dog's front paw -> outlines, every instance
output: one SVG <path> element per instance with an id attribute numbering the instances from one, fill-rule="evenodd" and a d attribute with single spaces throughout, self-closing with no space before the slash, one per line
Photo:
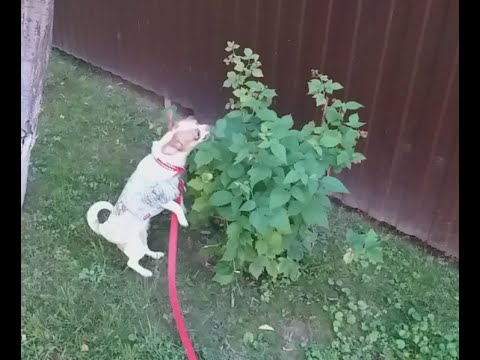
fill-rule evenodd
<path id="1" fill-rule="evenodd" d="M 187 219 L 185 217 L 181 217 L 177 220 L 179 220 L 179 224 L 184 227 L 188 227 L 189 225 Z"/>

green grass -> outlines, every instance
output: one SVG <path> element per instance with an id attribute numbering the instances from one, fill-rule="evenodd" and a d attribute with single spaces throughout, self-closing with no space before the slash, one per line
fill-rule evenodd
<path id="1" fill-rule="evenodd" d="M 144 260 L 148 269 L 154 269 L 154 278 L 145 280 L 127 268 L 124 255 L 113 245 L 92 233 L 85 222 L 85 212 L 92 203 L 102 199 L 114 201 L 139 160 L 148 152 L 152 140 L 157 136 L 149 127 L 149 122 L 158 122 L 162 111 L 110 76 L 64 55 L 55 52 L 52 56 L 38 141 L 34 149 L 29 186 L 22 216 L 22 359 L 185 359 L 172 321 L 166 284 L 166 261 Z M 282 282 L 271 284 L 243 280 L 230 287 L 222 287 L 211 281 L 213 274 L 199 248 L 211 240 L 208 233 L 193 229 L 180 232 L 178 281 L 179 295 L 190 332 L 196 347 L 205 359 L 379 359 L 375 354 L 385 348 L 400 349 L 391 358 L 399 358 L 407 350 L 411 355 L 420 354 L 420 346 L 413 341 L 416 332 L 429 339 L 430 352 L 442 344 L 447 348 L 442 354 L 458 351 L 458 271 L 452 265 L 431 256 L 384 229 L 377 229 L 383 241 L 385 263 L 381 267 L 344 264 L 342 258 L 347 246 L 344 240 L 346 228 L 372 226 L 358 214 L 336 207 L 331 215 L 331 233 L 320 236 L 313 255 L 307 260 L 301 279 L 293 284 Z M 153 220 L 149 241 L 153 250 L 166 250 L 168 213 Z M 257 328 L 263 324 L 271 325 L 276 331 L 262 331 Z M 379 335 L 375 342 L 369 335 L 376 331 Z M 430 360 L 432 353 L 419 356 Z M 429 314 L 435 317 L 424 324 Z"/>

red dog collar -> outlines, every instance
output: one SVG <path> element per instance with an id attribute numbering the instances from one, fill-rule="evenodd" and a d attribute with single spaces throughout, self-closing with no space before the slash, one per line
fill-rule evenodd
<path id="1" fill-rule="evenodd" d="M 154 158 L 155 160 L 159 165 L 168 170 L 175 172 L 177 175 L 183 173 L 185 170 L 185 168 L 180 166 L 178 166 L 171 164 L 165 162 L 155 157 Z"/>

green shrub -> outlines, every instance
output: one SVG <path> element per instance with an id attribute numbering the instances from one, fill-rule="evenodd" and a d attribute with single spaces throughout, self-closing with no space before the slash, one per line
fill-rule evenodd
<path id="1" fill-rule="evenodd" d="M 276 92 L 260 81 L 263 75 L 258 55 L 248 48 L 241 53 L 237 44 L 229 41 L 226 50 L 230 55 L 223 61 L 234 69 L 228 72 L 223 86 L 232 89 L 233 97 L 226 105 L 227 113 L 215 125 L 212 140 L 201 144 L 188 168 L 190 175 L 188 185 L 195 198 L 192 208 L 196 221 L 204 221 L 209 218 L 216 218 L 227 234 L 221 242 L 221 257 L 216 266 L 215 280 L 222 284 L 230 283 L 241 271 L 246 270 L 257 279 L 265 272 L 272 278 L 283 276 L 295 281 L 299 276 L 299 262 L 312 250 L 317 237 L 312 227 L 327 230 L 329 226 L 327 215 L 331 205 L 329 193 L 347 193 L 348 191 L 339 179 L 331 175 L 365 159 L 361 153 L 355 151 L 358 139 L 367 133 L 359 130 L 364 125 L 356 111 L 363 106 L 355 101 L 344 102 L 333 98 L 332 94 L 343 87 L 317 71 L 312 71 L 312 78 L 308 83 L 308 94 L 312 96 L 323 115 L 320 123 L 310 122 L 298 130 L 293 128 L 294 121 L 291 115 L 279 116 L 271 107 Z"/>

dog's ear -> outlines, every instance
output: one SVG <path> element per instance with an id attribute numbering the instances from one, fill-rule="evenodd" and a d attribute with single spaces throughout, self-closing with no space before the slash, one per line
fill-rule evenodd
<path id="1" fill-rule="evenodd" d="M 174 155 L 179 152 L 183 152 L 183 146 L 182 142 L 178 140 L 177 136 L 173 136 L 172 139 L 163 146 L 162 151 L 165 155 Z"/>

